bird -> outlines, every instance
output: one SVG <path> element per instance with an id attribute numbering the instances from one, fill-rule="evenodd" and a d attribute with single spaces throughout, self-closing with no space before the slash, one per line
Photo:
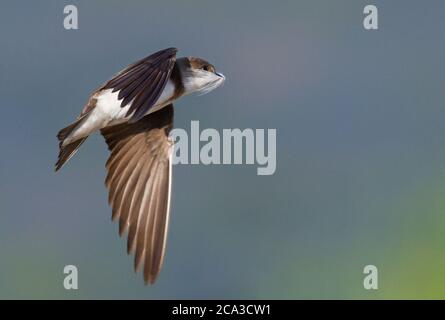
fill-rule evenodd
<path id="1" fill-rule="evenodd" d="M 110 154 L 105 166 L 107 171 L 105 184 L 108 189 L 108 201 L 112 209 L 112 221 L 119 221 L 119 236 L 127 235 L 127 254 L 134 254 L 134 268 L 136 273 L 143 268 L 143 276 L 145 284 L 153 284 L 159 276 L 164 259 L 169 220 L 171 193 L 173 141 L 169 134 L 173 127 L 174 108 L 173 103 L 180 98 L 192 93 L 205 94 L 222 85 L 226 78 L 222 73 L 216 72 L 215 66 L 203 59 L 192 56 L 177 58 L 178 48 L 168 48 L 152 54 L 130 65 L 118 73 L 91 94 L 79 116 L 75 121 L 58 132 L 59 150 L 58 160 L 55 165 L 55 171 L 60 170 L 64 164 L 74 156 L 80 147 L 91 134 L 98 132 L 103 136 L 108 147 Z"/>

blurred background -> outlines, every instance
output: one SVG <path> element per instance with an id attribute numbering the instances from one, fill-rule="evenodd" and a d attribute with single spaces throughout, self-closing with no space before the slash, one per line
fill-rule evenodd
<path id="1" fill-rule="evenodd" d="M 444 68 L 445 44 L 443 40 L 445 3 L 441 0 L 419 1 L 296 0 L 282 1 L 17 1 L 7 0 L 0 3 L 0 151 L 0 298 L 122 299 L 316 299 L 445 298 L 445 145 Z M 117 235 L 117 224 L 112 223 L 104 184 L 107 149 L 100 135 L 93 136 L 58 175 L 53 171 L 58 149 L 55 134 L 78 115 L 92 90 L 130 63 L 170 45 L 180 48 L 179 55 L 196 55 L 211 61 L 228 78 L 224 87 L 202 97 L 186 97 L 176 104 L 175 126 L 189 130 L 191 120 L 200 120 L 200 128 L 277 128 L 277 170 L 274 176 L 256 176 L 256 165 L 175 165 L 169 239 L 162 274 L 154 286 L 144 286 L 141 274 L 134 274 L 132 257 L 126 256 L 126 242 Z M 79 290 L 67 292 L 63 287 L 63 266 L 74 263 L 79 268 Z M 363 27 L 363 8 L 370 3 L 379 8 L 379 31 L 366 31 Z M 79 11 L 79 29 L 68 31 L 63 28 L 63 7 L 74 3 Z M 373 264 L 379 269 L 379 290 L 363 289 L 363 266 Z"/>

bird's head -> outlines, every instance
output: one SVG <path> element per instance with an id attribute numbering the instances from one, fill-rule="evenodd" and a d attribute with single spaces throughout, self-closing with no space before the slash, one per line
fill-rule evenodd
<path id="1" fill-rule="evenodd" d="M 185 57 L 179 59 L 177 61 L 181 71 L 183 86 L 184 84 L 185 94 L 188 94 L 196 92 L 202 95 L 207 93 L 215 89 L 223 84 L 225 80 L 225 76 L 221 73 L 216 72 L 216 70 L 214 66 L 208 62 L 200 58 L 192 57 Z"/>

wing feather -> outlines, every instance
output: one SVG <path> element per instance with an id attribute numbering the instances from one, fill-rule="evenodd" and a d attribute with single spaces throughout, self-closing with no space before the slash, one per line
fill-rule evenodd
<path id="1" fill-rule="evenodd" d="M 171 186 L 171 164 L 172 142 L 168 137 L 173 121 L 173 106 L 170 105 L 162 109 L 144 117 L 138 122 L 122 124 L 106 128 L 101 131 L 109 147 L 111 153 L 106 165 L 108 172 L 106 180 L 106 184 L 109 190 L 109 200 L 113 212 L 112 217 L 119 220 L 119 231 L 121 235 L 128 230 L 127 249 L 128 253 L 134 253 L 134 265 L 137 272 L 143 264 L 144 281 L 153 283 L 159 275 L 164 256 L 169 217 L 169 206 Z"/>
<path id="2" fill-rule="evenodd" d="M 131 122 L 136 122 L 141 119 L 156 102 L 161 95 L 169 79 L 175 63 L 177 50 L 176 48 L 169 48 L 157 52 L 137 62 L 123 70 L 106 83 L 99 90 L 110 89 L 114 92 L 119 91 L 118 98 L 122 100 L 121 105 L 122 109 L 130 103 L 132 104 L 127 113 L 127 116 L 131 116 Z"/>

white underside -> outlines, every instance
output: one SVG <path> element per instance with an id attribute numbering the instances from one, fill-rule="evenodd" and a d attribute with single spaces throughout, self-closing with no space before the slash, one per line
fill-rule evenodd
<path id="1" fill-rule="evenodd" d="M 64 140 L 63 145 L 66 145 L 72 142 L 85 137 L 105 127 L 126 122 L 131 116 L 126 116 L 128 111 L 131 106 L 131 101 L 126 107 L 122 108 L 121 105 L 122 100 L 118 100 L 119 90 L 113 93 L 111 89 L 102 91 L 93 98 L 97 99 L 96 105 L 76 129 Z M 193 92 L 205 94 L 213 90 L 219 86 L 225 81 L 225 77 L 221 74 L 217 74 L 200 70 L 189 71 L 183 74 L 184 96 Z M 173 102 L 172 98 L 175 90 L 175 86 L 173 82 L 169 80 L 161 95 L 155 104 L 145 115 L 152 113 L 164 107 Z"/>
<path id="2" fill-rule="evenodd" d="M 82 122 L 65 140 L 63 144 L 66 145 L 81 138 L 85 137 L 105 127 L 122 123 L 127 121 L 132 116 L 126 116 L 129 109 L 132 103 L 130 103 L 122 109 L 121 104 L 122 100 L 118 100 L 119 91 L 112 92 L 112 89 L 106 89 L 96 96 L 97 101 L 95 107 Z M 174 93 L 174 85 L 170 80 L 166 86 L 161 95 L 155 104 L 146 114 L 149 114 L 158 110 L 164 107 L 170 103 Z"/>

